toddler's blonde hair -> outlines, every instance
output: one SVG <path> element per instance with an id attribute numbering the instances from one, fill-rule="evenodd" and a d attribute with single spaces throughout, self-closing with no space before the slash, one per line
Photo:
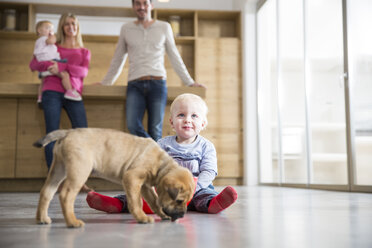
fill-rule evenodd
<path id="1" fill-rule="evenodd" d="M 203 118 L 205 122 L 205 124 L 204 128 L 207 126 L 208 122 L 207 117 L 208 111 L 208 107 L 204 100 L 200 97 L 197 95 L 189 93 L 186 93 L 179 95 L 175 98 L 170 107 L 170 112 L 171 116 L 173 115 L 174 111 L 174 107 L 175 107 L 177 103 L 184 101 L 190 101 L 197 104 L 201 112 Z"/>
<path id="2" fill-rule="evenodd" d="M 37 23 L 35 27 L 35 31 L 38 36 L 40 35 L 38 31 L 38 30 L 41 26 L 45 24 L 49 24 L 53 25 L 54 24 L 50 21 L 46 20 L 44 20 L 37 22 Z"/>

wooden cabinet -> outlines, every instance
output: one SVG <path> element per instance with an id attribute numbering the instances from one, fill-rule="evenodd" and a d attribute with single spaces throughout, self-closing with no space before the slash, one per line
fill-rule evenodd
<path id="1" fill-rule="evenodd" d="M 236 11 L 180 10 L 162 9 L 153 9 L 153 17 L 160 20 L 169 21 L 171 16 L 179 16 L 180 24 L 180 35 L 175 38 L 177 47 L 192 77 L 198 82 L 206 85 L 207 89 L 205 99 L 209 108 L 209 126 L 201 133 L 215 144 L 218 155 L 218 162 L 219 174 L 214 184 L 241 184 L 243 176 L 242 133 L 242 69 L 241 55 L 240 12 Z M 30 71 L 28 67 L 36 37 L 34 30 L 36 13 L 47 13 L 56 14 L 71 12 L 77 15 L 92 16 L 133 17 L 132 8 L 72 6 L 64 5 L 0 2 L 0 10 L 12 8 L 17 10 L 17 20 L 20 28 L 12 32 L 0 30 L 0 83 L 10 83 L 39 84 L 37 74 Z M 14 166 L 10 169 L 6 166 L 0 165 L 1 177 L 39 177 L 45 173 L 43 154 L 40 150 L 35 161 L 30 162 L 28 155 L 32 143 L 29 134 L 33 132 L 36 136 L 44 133 L 43 121 L 35 125 L 43 116 L 34 109 L 29 109 L 33 104 L 34 99 L 23 99 L 18 102 L 18 113 L 24 112 L 17 117 L 21 129 L 10 131 L 16 134 L 18 142 L 11 138 L 0 137 L 2 143 L 9 141 L 11 146 L 25 149 L 13 155 L 5 152 L 0 153 L 1 159 L 5 159 Z M 89 73 L 84 83 L 88 85 L 101 81 L 107 71 L 116 46 L 118 36 L 88 35 L 83 35 L 84 45 L 91 51 L 92 55 Z M 86 100 L 87 113 L 90 127 L 96 126 L 117 128 L 125 126 L 123 106 L 119 104 L 122 99 L 116 101 Z M 167 83 L 169 87 L 176 88 L 182 86 L 182 82 L 171 66 L 166 55 L 165 64 L 167 72 Z M 125 86 L 127 83 L 128 65 L 127 61 L 122 73 L 116 82 L 115 86 Z M 163 136 L 174 134 L 168 122 L 169 118 L 169 105 L 165 116 Z M 101 114 L 107 115 L 106 108 L 115 108 L 116 118 L 95 118 Z M 34 127 L 30 127 L 28 117 L 34 120 Z M 106 119 L 116 119 L 116 123 L 107 122 Z M 6 126 L 10 125 L 2 120 L 1 125 Z M 68 128 L 68 121 L 61 126 Z M 10 105 L 16 100 L 8 100 Z M 4 109 L 0 109 L 2 116 Z M 18 14 L 23 16 L 21 19 Z"/>
<path id="2" fill-rule="evenodd" d="M 0 174 L 2 178 L 15 178 L 15 174 L 16 144 L 16 134 L 17 130 L 16 126 L 17 120 L 17 101 L 14 99 L 0 99 L 0 114 L 1 112 L 0 125 L 1 134 L 0 143 Z"/>
<path id="3" fill-rule="evenodd" d="M 0 3 L 0 11 L 1 15 L 0 22 L 0 29 L 2 30 L 5 28 L 6 24 L 6 10 L 15 10 L 15 17 L 16 21 L 15 30 L 20 31 L 30 31 L 30 27 L 29 25 L 31 18 L 30 19 L 31 16 L 30 11 L 31 9 L 29 4 L 15 3 L 11 3 L 4 2 Z"/>

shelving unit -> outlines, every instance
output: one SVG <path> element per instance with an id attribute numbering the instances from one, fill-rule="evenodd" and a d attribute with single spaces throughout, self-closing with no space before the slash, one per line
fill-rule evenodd
<path id="1" fill-rule="evenodd" d="M 16 12 L 16 30 L 19 31 L 29 31 L 29 24 L 31 15 L 30 13 L 31 9 L 29 4 L 13 3 L 0 3 L 0 10 L 1 14 L 0 25 L 0 31 L 1 29 L 2 31 L 5 26 L 5 21 L 4 10 L 9 9 L 14 9 Z"/>
<path id="2" fill-rule="evenodd" d="M 186 38 L 190 39 L 194 39 L 196 36 L 195 29 L 196 31 L 197 22 L 196 13 L 195 11 L 177 10 L 159 10 L 155 9 L 154 12 L 154 18 L 160 20 L 169 22 L 170 16 L 179 16 L 180 18 L 180 36 L 175 38 L 183 39 Z"/>

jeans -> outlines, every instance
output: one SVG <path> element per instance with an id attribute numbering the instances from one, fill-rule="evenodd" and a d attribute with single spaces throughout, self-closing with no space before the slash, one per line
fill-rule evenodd
<path id="1" fill-rule="evenodd" d="M 188 211 L 195 211 L 199 212 L 208 213 L 208 209 L 210 201 L 216 196 L 219 194 L 214 189 L 214 187 L 211 183 L 208 187 L 200 189 L 200 190 L 195 193 L 191 201 L 188 206 Z"/>
<path id="2" fill-rule="evenodd" d="M 164 113 L 167 101 L 167 89 L 165 80 L 142 80 L 140 81 L 132 81 L 128 82 L 126 98 L 126 122 L 130 133 L 142 137 L 150 137 L 156 141 L 162 137 L 162 132 Z M 148 119 L 148 132 L 146 132 L 142 123 L 146 109 L 147 109 Z"/>
<path id="3" fill-rule="evenodd" d="M 85 109 L 83 101 L 75 101 L 69 100 L 64 98 L 64 93 L 53 91 L 44 91 L 42 95 L 42 104 L 44 113 L 44 117 L 46 129 L 47 134 L 51 132 L 60 128 L 60 119 L 62 108 L 64 108 L 71 122 L 72 128 L 83 128 L 87 127 L 87 121 Z M 54 141 L 45 147 L 45 156 L 48 168 L 49 169 L 52 163 L 53 157 L 53 153 Z"/>

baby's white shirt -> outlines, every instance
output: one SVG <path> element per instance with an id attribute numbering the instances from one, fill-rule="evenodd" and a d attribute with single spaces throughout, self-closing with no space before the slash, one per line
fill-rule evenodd
<path id="1" fill-rule="evenodd" d="M 55 44 L 47 44 L 46 41 L 49 38 L 46 36 L 42 36 L 36 40 L 34 50 L 34 55 L 38 61 L 47 61 L 55 59 L 60 59 L 60 55 Z"/>

